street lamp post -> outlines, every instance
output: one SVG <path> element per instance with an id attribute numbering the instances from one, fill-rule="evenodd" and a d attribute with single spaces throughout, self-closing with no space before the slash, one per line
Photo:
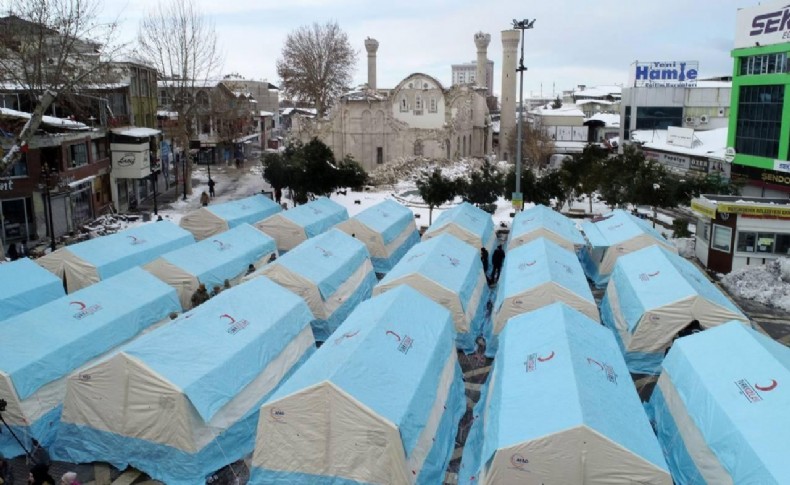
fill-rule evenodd
<path id="1" fill-rule="evenodd" d="M 55 174 L 55 170 L 50 171 L 50 167 L 45 163 L 42 167 L 41 176 L 43 177 L 44 187 L 44 192 L 46 205 L 45 210 L 45 220 L 51 240 L 50 247 L 53 252 L 56 250 L 56 243 L 54 231 L 53 215 L 51 199 L 50 184 L 51 177 Z"/>
<path id="2" fill-rule="evenodd" d="M 154 215 L 158 215 L 157 194 L 157 184 L 158 172 L 155 170 L 151 172 L 150 177 L 152 181 L 153 185 L 153 201 L 154 205 L 153 209 L 154 211 Z"/>
<path id="3" fill-rule="evenodd" d="M 524 73 L 527 69 L 524 65 L 524 36 L 525 30 L 534 28 L 535 19 L 530 20 L 524 19 L 520 21 L 513 19 L 513 28 L 516 30 L 521 30 L 521 52 L 519 64 L 515 71 L 520 74 L 519 87 L 519 108 L 517 128 L 516 163 L 516 174 L 515 191 L 521 198 L 521 202 L 519 210 L 523 210 L 523 196 L 521 192 L 522 148 L 523 126 L 524 109 L 523 100 L 523 79 Z"/>
<path id="4" fill-rule="evenodd" d="M 186 180 L 187 174 L 187 158 L 189 157 L 182 153 L 181 156 L 182 160 L 183 178 L 183 200 L 186 201 L 187 199 L 187 178 Z"/>

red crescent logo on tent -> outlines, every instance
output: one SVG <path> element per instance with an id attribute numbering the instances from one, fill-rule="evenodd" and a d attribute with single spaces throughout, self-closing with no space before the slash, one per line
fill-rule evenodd
<path id="1" fill-rule="evenodd" d="M 128 235 L 127 237 L 132 239 L 133 244 L 134 243 L 137 242 L 137 238 L 136 237 L 132 235 Z"/>
<path id="2" fill-rule="evenodd" d="M 770 391 L 774 389 L 778 386 L 778 382 L 774 379 L 772 379 L 770 384 L 767 386 L 762 386 L 755 384 L 754 387 L 759 390 L 762 391 Z"/>
<path id="3" fill-rule="evenodd" d="M 77 301 L 73 301 L 69 303 L 73 305 L 78 305 L 80 310 L 84 310 L 86 307 L 86 306 L 83 302 Z"/>
<path id="4" fill-rule="evenodd" d="M 401 341 L 401 337 L 396 333 L 394 331 L 388 330 L 387 330 L 385 334 L 386 335 L 391 335 L 395 336 L 398 341 Z"/>
<path id="5" fill-rule="evenodd" d="M 648 273 L 649 278 L 650 277 L 654 277 L 658 275 L 659 273 L 660 275 L 660 270 L 653 273 Z"/>
<path id="6" fill-rule="evenodd" d="M 226 318 L 230 320 L 230 321 L 229 325 L 235 323 L 236 321 L 233 317 L 227 314 L 224 314 L 219 317 L 221 318 Z"/>
<path id="7" fill-rule="evenodd" d="M 347 338 L 351 338 L 355 336 L 359 333 L 360 330 L 357 330 L 353 332 L 347 332 L 335 339 L 335 343 L 336 345 L 340 343 L 343 340 Z"/>
<path id="8" fill-rule="evenodd" d="M 222 241 L 217 240 L 213 240 L 213 242 L 218 244 L 219 245 L 219 249 L 223 249 L 225 245 Z"/>
<path id="9" fill-rule="evenodd" d="M 550 351 L 552 352 L 546 357 L 539 357 L 536 359 L 540 362 L 545 362 L 551 360 L 555 355 L 554 351 Z"/>
<path id="10" fill-rule="evenodd" d="M 526 265 L 526 266 L 530 267 L 536 264 L 536 260 L 533 260 L 533 261 L 525 263 Z"/>
<path id="11" fill-rule="evenodd" d="M 602 364 L 593 359 L 588 357 L 587 359 L 588 363 L 589 364 L 593 363 L 597 365 L 603 370 L 604 368 Z"/>

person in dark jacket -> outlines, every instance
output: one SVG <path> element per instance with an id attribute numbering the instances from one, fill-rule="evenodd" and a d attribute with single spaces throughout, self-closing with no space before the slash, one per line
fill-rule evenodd
<path id="1" fill-rule="evenodd" d="M 505 257 L 505 253 L 500 243 L 495 250 L 492 257 L 492 268 L 491 281 L 495 284 L 497 283 L 500 275 L 501 270 Z"/>
<path id="2" fill-rule="evenodd" d="M 210 197 L 215 197 L 215 187 L 216 183 L 213 179 L 209 178 L 208 182 L 209 192 Z"/>
<path id="3" fill-rule="evenodd" d="M 489 256 L 489 253 L 485 247 L 481 247 L 480 251 L 481 253 L 481 259 L 485 276 L 488 281 Z"/>
<path id="4" fill-rule="evenodd" d="M 49 470 L 47 465 L 40 464 L 36 464 L 30 469 L 30 473 L 28 479 L 28 483 L 31 485 L 56 485 L 54 478 L 49 474 Z"/>
<path id="5" fill-rule="evenodd" d="M 206 288 L 205 284 L 201 283 L 198 288 L 192 296 L 191 299 L 191 303 L 193 308 L 198 306 L 203 303 L 209 300 L 210 296 Z"/>
<path id="6" fill-rule="evenodd" d="M 14 479 L 13 472 L 9 462 L 1 452 L 0 454 L 0 485 L 14 485 Z"/>

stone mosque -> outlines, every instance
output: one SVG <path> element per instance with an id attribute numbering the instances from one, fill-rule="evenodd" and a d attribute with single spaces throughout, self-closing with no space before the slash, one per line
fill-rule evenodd
<path id="1" fill-rule="evenodd" d="M 317 137 L 332 149 L 338 159 L 350 154 L 367 171 L 372 171 L 379 165 L 404 157 L 420 156 L 456 160 L 465 157 L 481 157 L 492 153 L 492 123 L 486 101 L 487 87 L 478 85 L 486 82 L 487 49 L 491 38 L 490 34 L 479 32 L 473 36 L 477 52 L 476 84 L 463 84 L 446 88 L 434 77 L 421 73 L 412 73 L 391 89 L 378 88 L 376 81 L 376 68 L 378 41 L 371 38 L 365 40 L 368 65 L 368 83 L 362 89 L 344 94 L 335 104 L 326 118 L 321 120 L 301 118 L 293 124 L 293 134 L 304 141 Z M 515 57 L 519 31 L 503 31 L 503 89 L 513 89 L 502 97 L 503 106 L 512 104 L 509 110 L 503 109 L 502 129 L 513 128 L 515 116 Z M 499 153 L 500 158 L 507 159 L 507 154 Z M 514 37 L 516 47 L 511 46 Z M 512 71 L 505 74 L 505 68 Z M 509 118 L 505 120 L 506 110 Z"/>

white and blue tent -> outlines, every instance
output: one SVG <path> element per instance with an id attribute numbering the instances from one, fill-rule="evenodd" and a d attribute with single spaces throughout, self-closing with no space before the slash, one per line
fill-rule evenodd
<path id="1" fill-rule="evenodd" d="M 277 255 L 276 245 L 272 238 L 262 233 L 249 224 L 244 223 L 215 236 L 165 254 L 142 267 L 177 290 L 182 307 L 186 309 L 191 308 L 191 297 L 202 283 L 210 291 L 216 286 L 223 288 L 226 279 L 232 285 L 239 283 L 248 270 L 250 264 L 257 268 L 267 264 L 272 255 Z"/>
<path id="2" fill-rule="evenodd" d="M 421 240 L 414 219 L 414 215 L 411 210 L 391 199 L 386 199 L 380 203 L 368 208 L 346 221 L 338 224 L 337 228 L 357 238 L 367 246 L 370 254 L 375 272 L 380 275 L 384 275 L 392 269 L 409 249 Z"/>
<path id="3" fill-rule="evenodd" d="M 261 270 L 260 274 L 264 275 L 301 296 L 307 303 L 315 318 L 312 324 L 315 337 L 319 342 L 328 339 L 330 335 L 359 303 L 369 298 L 376 281 L 376 277 L 365 245 L 358 240 L 336 229 L 332 229 L 304 242 Z"/>
<path id="4" fill-rule="evenodd" d="M 0 265 L 0 321 L 36 308 L 43 304 L 65 295 L 62 280 L 27 258 L 23 258 L 12 262 Z"/>
<path id="5" fill-rule="evenodd" d="M 650 400 L 656 431 L 676 483 L 683 485 L 700 483 L 721 484 L 786 484 L 790 478 L 790 461 L 787 456 L 790 437 L 790 349 L 740 322 L 730 322 L 715 328 L 679 339 L 672 347 L 662 365 L 662 371 Z"/>
<path id="6" fill-rule="evenodd" d="M 672 485 L 672 480 L 659 445 L 616 343 L 608 330 L 561 302 L 513 318 L 500 336 L 500 345 L 489 379 L 473 412 L 473 425 L 466 442 L 459 474 L 459 484 L 516 484 L 520 483 L 626 485 L 638 483 Z"/>
<path id="7" fill-rule="evenodd" d="M 183 217 L 180 222 L 180 226 L 192 233 L 197 240 L 202 240 L 220 233 L 244 223 L 253 224 L 281 211 L 282 207 L 271 199 L 260 194 L 242 199 L 210 205 L 191 212 Z"/>
<path id="8" fill-rule="evenodd" d="M 55 458 L 77 463 L 105 461 L 123 470 L 129 464 L 168 484 L 203 484 L 210 473 L 245 456 L 253 450 L 259 407 L 281 382 L 305 361 L 315 349 L 310 323 L 312 316 L 302 298 L 264 278 L 259 278 L 223 292 L 171 323 L 147 334 L 123 347 L 110 358 L 69 377 L 60 430 L 52 451 Z"/>
<path id="9" fill-rule="evenodd" d="M 538 205 L 517 213 L 512 223 L 507 243 L 507 251 L 512 250 L 535 239 L 543 237 L 548 239 L 566 249 L 575 253 L 579 252 L 586 246 L 586 242 L 581 232 L 577 227 L 575 222 L 569 218 L 550 208 L 543 205 Z"/>
<path id="10" fill-rule="evenodd" d="M 33 310 L 15 316 L 0 323 L 0 396 L 9 403 L 3 417 L 28 447 L 33 438 L 48 446 L 54 437 L 66 388 L 66 376 L 79 369 L 155 325 L 168 321 L 170 313 L 182 311 L 175 290 L 140 268 L 134 268 L 89 287 L 45 304 Z M 0 451 L 8 457 L 18 456 L 24 453 L 9 433 L 0 433 Z"/>
<path id="11" fill-rule="evenodd" d="M 642 374 L 658 374 L 665 352 L 678 332 L 696 320 L 702 328 L 709 328 L 735 319 L 748 324 L 748 318 L 699 270 L 687 260 L 658 246 L 651 246 L 619 258 L 611 277 L 601 304 L 601 319 L 615 334 L 622 349 L 631 372 Z"/>
<path id="12" fill-rule="evenodd" d="M 485 247 L 491 255 L 496 244 L 496 234 L 491 214 L 467 202 L 463 202 L 455 207 L 444 211 L 430 226 L 422 236 L 422 240 L 425 241 L 443 234 L 448 233 L 478 249 Z"/>
<path id="13" fill-rule="evenodd" d="M 250 484 L 273 485 L 358 484 L 441 484 L 453 450 L 458 424 L 466 406 L 461 371 L 453 344 L 454 332 L 452 319 L 446 309 L 410 288 L 402 287 L 362 303 L 341 326 L 331 340 L 326 342 L 261 408 L 255 449 L 252 460 Z"/>
<path id="14" fill-rule="evenodd" d="M 302 242 L 326 231 L 339 223 L 348 220 L 347 210 L 339 204 L 326 197 L 320 197 L 307 203 L 272 215 L 255 223 L 255 227 L 275 240 L 279 252 L 283 253 L 292 249 Z"/>
<path id="15" fill-rule="evenodd" d="M 465 352 L 470 353 L 476 349 L 476 338 L 480 334 L 486 314 L 486 303 L 489 297 L 489 291 L 479 252 L 473 247 L 450 234 L 443 234 L 413 246 L 400 261 L 379 283 L 372 292 L 377 295 L 402 285 L 409 285 L 434 301 L 446 307 L 451 312 L 457 334 L 457 347 Z"/>
<path id="16" fill-rule="evenodd" d="M 619 209 L 599 218 L 582 223 L 582 229 L 589 243 L 586 249 L 581 252 L 580 259 L 588 277 L 599 288 L 605 287 L 619 257 L 652 245 L 659 245 L 672 252 L 677 253 L 677 249 L 647 222 L 632 215 L 625 211 Z"/>
<path id="17" fill-rule="evenodd" d="M 168 252 L 194 243 L 195 239 L 190 233 L 167 221 L 159 221 L 144 224 L 115 233 L 61 248 L 36 260 L 36 262 L 60 278 L 64 279 L 68 293 L 70 293 L 127 270 L 147 263 Z"/>
<path id="18" fill-rule="evenodd" d="M 509 252 L 505 260 L 494 303 L 491 325 L 485 327 L 484 335 L 486 339 L 486 355 L 492 357 L 497 353 L 497 338 L 511 318 L 557 302 L 562 302 L 582 313 L 596 322 L 600 321 L 598 308 L 580 263 L 575 254 L 545 238 L 539 238 L 517 247 Z"/>

